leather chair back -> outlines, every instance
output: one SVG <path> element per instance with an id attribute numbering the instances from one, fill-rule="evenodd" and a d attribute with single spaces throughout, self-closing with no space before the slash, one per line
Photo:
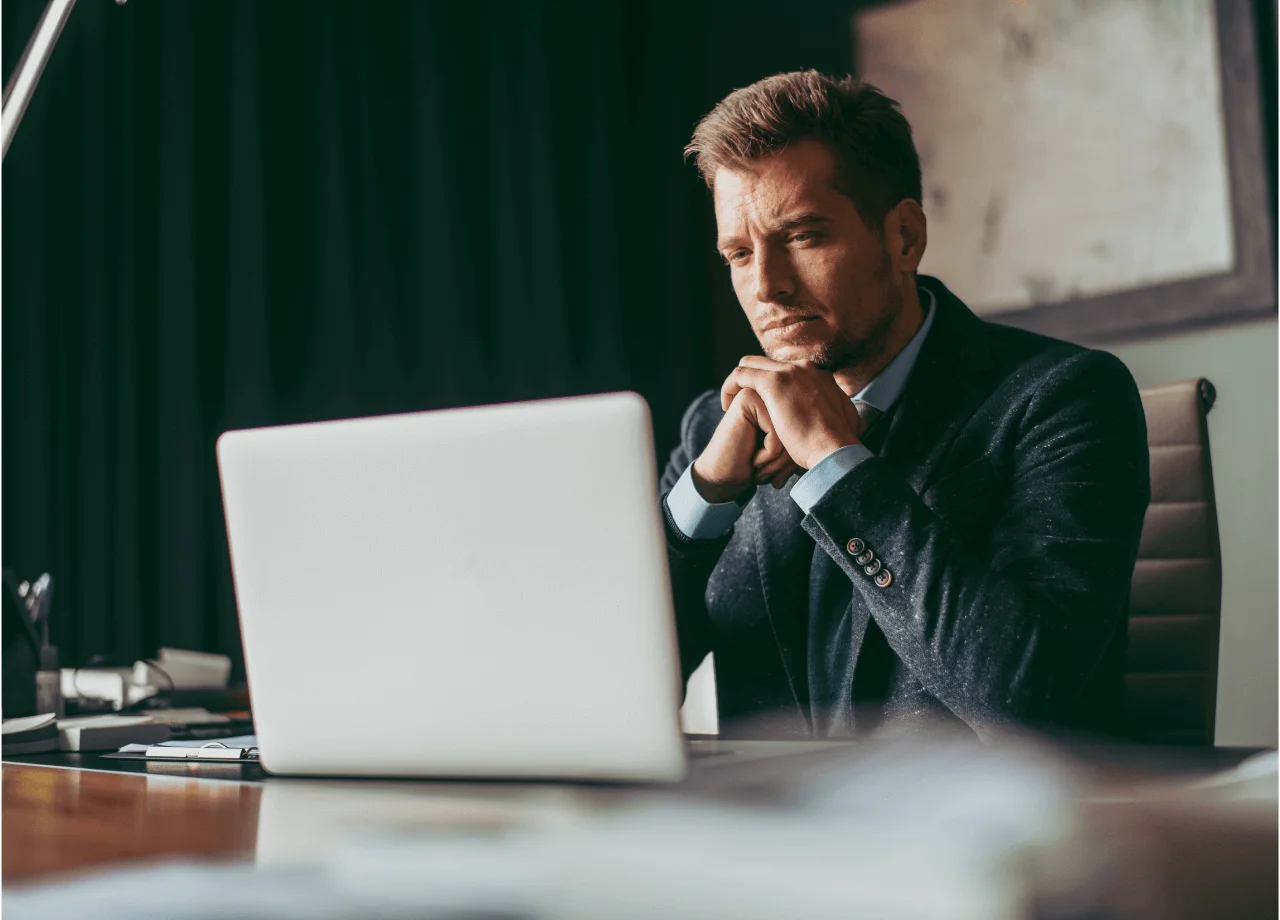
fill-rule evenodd
<path id="1" fill-rule="evenodd" d="M 1140 390 L 1147 423 L 1151 470 L 1151 502 L 1146 515 L 1132 584 L 1128 642 L 1125 671 L 1126 721 L 1128 734 L 1136 739 L 1165 744 L 1212 744 L 1214 739 L 1221 601 L 1221 558 L 1206 416 L 1217 396 L 1211 383 L 1202 378 Z"/>

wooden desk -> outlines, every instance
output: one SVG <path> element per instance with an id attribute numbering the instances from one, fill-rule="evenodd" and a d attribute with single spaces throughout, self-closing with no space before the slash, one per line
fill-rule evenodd
<path id="1" fill-rule="evenodd" d="M 469 830 L 573 819 L 614 803 L 669 794 L 662 788 L 524 783 L 270 778 L 265 781 L 242 781 L 239 765 L 104 761 L 92 755 L 49 755 L 42 765 L 6 762 L 0 768 L 3 787 L 3 883 L 49 880 L 60 874 L 136 860 L 184 857 L 243 859 L 270 866 L 316 860 L 352 827 Z M 80 769 L 52 765 L 72 759 L 98 769 Z M 98 772 L 117 765 L 131 772 Z M 256 766 L 248 773 L 261 777 Z"/>
<path id="2" fill-rule="evenodd" d="M 5 763 L 0 769 L 3 789 L 3 879 L 7 883 L 134 858 L 182 855 L 212 857 L 251 857 L 255 850 L 262 784 L 95 772 Z"/>
<path id="3" fill-rule="evenodd" d="M 3 880 L 5 884 L 132 859 L 187 856 L 259 858 L 272 862 L 319 853 L 332 828 L 361 813 L 387 826 L 479 824 L 483 826 L 552 812 L 562 817 L 649 795 L 667 795 L 663 788 L 553 784 L 330 780 L 268 778 L 256 764 L 199 764 L 106 760 L 95 754 L 53 754 L 8 758 L 0 768 L 3 784 Z M 822 742 L 736 742 L 732 746 L 742 761 L 789 752 L 845 747 Z M 266 789 L 270 789 L 271 827 L 258 826 Z"/>
<path id="4" fill-rule="evenodd" d="M 745 769 L 695 765 L 689 782 L 673 789 L 526 784 L 268 779 L 264 782 L 194 778 L 181 773 L 197 768 L 184 764 L 151 764 L 156 772 L 120 774 L 13 763 L 3 764 L 3 883 L 51 881 L 62 874 L 138 860 L 178 857 L 243 860 L 268 868 L 312 862 L 361 824 L 384 831 L 470 831 L 514 826 L 561 825 L 644 799 L 674 801 L 685 795 L 723 797 L 759 790 L 758 776 L 769 771 L 765 759 L 746 756 L 738 761 Z M 1118 797 L 1123 788 L 1136 789 L 1150 773 L 1133 756 L 1124 756 L 1090 759 L 1110 778 L 1097 787 L 1105 794 L 1087 804 L 1084 814 L 1100 840 L 1125 857 L 1118 870 L 1143 885 L 1133 888 L 1140 903 L 1165 905 L 1164 917 L 1214 916 L 1217 905 L 1230 904 L 1234 918 L 1276 915 L 1276 835 L 1273 811 L 1244 821 L 1220 809 L 1152 796 Z M 1202 773 L 1240 760 L 1247 752 L 1204 752 Z"/>

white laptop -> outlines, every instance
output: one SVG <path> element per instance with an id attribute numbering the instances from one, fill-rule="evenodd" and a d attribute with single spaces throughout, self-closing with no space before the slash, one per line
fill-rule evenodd
<path id="1" fill-rule="evenodd" d="M 283 774 L 675 780 L 685 775 L 685 751 L 679 725 L 680 681 L 650 417 L 646 402 L 633 392 L 228 432 L 218 440 L 217 454 L 252 706 L 263 766 Z"/>

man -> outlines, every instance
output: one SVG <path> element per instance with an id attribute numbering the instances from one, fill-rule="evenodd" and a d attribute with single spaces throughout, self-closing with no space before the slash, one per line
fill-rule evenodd
<path id="1" fill-rule="evenodd" d="M 807 72 L 774 76 L 731 94 L 700 122 L 688 148 L 713 195 L 721 256 L 765 356 L 745 356 L 720 388 L 696 398 L 684 416 L 680 439 L 661 481 L 684 676 L 714 650 L 722 725 L 768 714 L 771 735 L 846 737 L 960 721 L 987 738 L 1004 726 L 1029 723 L 1102 731 L 1119 725 L 1129 588 L 1149 492 L 1145 419 L 1135 384 L 1123 364 L 1110 355 L 980 320 L 937 279 L 916 275 L 927 241 L 919 164 L 908 124 L 895 103 L 869 85 Z"/>

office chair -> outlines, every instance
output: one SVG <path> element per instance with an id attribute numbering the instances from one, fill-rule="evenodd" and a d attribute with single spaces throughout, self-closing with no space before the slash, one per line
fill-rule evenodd
<path id="1" fill-rule="evenodd" d="M 1166 744 L 1213 744 L 1215 719 L 1221 602 L 1221 556 L 1206 417 L 1217 395 L 1209 380 L 1194 379 L 1140 390 L 1147 421 L 1151 474 L 1151 502 L 1145 518 L 1132 584 L 1128 644 L 1125 669 L 1126 733 L 1137 740 Z"/>

